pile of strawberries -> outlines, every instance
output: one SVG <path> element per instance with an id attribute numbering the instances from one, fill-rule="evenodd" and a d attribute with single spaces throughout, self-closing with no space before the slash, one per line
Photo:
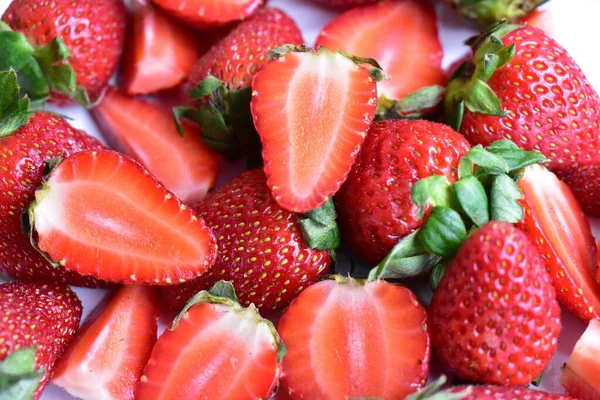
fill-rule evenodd
<path id="1" fill-rule="evenodd" d="M 307 46 L 293 18 L 259 0 L 132 0 L 127 9 L 121 0 L 13 0 L 0 21 L 0 273 L 15 281 L 0 284 L 0 400 L 39 399 L 50 381 L 80 399 L 294 399 L 600 399 L 600 260 L 586 215 L 600 217 L 600 97 L 564 48 L 551 38 L 551 27 L 542 11 L 531 11 L 543 1 L 447 1 L 466 17 L 491 26 L 466 42 L 473 51 L 450 70 L 444 72 L 433 4 L 419 0 L 318 0 L 322 5 L 343 10 L 321 32 L 314 48 Z M 557 348 L 561 324 L 560 305 L 589 325 L 564 366 L 562 383 L 570 397 L 525 388 L 539 379 Z M 42 110 L 47 101 L 60 105 L 77 102 L 89 109 L 111 149 L 71 125 L 64 117 Z M 111 293 L 80 327 L 82 304 L 68 285 L 111 288 Z M 373 269 L 336 275 L 336 250 L 341 246 Z M 248 166 L 245 172 L 215 190 L 219 167 L 230 168 L 234 160 Z M 446 375 L 426 387 L 434 356 L 458 385 L 448 386 Z M 420 299 L 402 283 L 408 278 L 433 288 L 432 299 Z M 159 314 L 173 322 L 157 339 Z M 107 82 L 120 66 L 116 85 Z"/>

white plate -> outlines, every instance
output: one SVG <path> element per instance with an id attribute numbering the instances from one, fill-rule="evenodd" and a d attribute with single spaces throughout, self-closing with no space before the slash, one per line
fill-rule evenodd
<path id="1" fill-rule="evenodd" d="M 600 2 L 596 0 L 554 0 L 548 5 L 555 23 L 555 32 L 557 40 L 565 47 L 582 68 L 596 90 L 600 90 L 600 53 L 594 50 L 592 43 L 598 38 L 595 19 L 600 13 Z M 560 383 L 561 368 L 577 340 L 585 328 L 584 324 L 563 309 L 563 330 L 560 338 L 558 350 L 543 376 L 541 389 L 554 392 L 564 392 Z M 322 27 L 336 15 L 336 13 L 324 10 L 305 0 L 271 0 L 268 5 L 282 8 L 294 19 L 300 27 L 307 43 L 313 44 Z M 459 19 L 446 7 L 438 6 L 438 12 L 440 35 L 445 50 L 444 67 L 463 55 L 467 48 L 462 45 L 463 40 L 474 34 L 474 30 Z M 101 138 L 98 130 L 86 111 L 79 107 L 60 108 L 60 112 L 74 118 L 72 124 L 96 137 Z M 80 288 L 75 288 L 84 305 L 84 318 L 100 300 L 106 291 Z M 50 385 L 42 396 L 42 400 L 67 400 L 74 399 L 57 387 Z M 591 220 L 596 237 L 600 239 L 600 220 Z M 0 0 L 0 13 L 8 6 L 10 0 Z M 439 372 L 439 367 L 432 365 L 433 372 Z"/>

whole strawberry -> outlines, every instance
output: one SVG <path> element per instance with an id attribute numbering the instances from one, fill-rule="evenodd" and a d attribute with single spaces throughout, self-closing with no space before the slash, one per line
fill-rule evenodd
<path id="1" fill-rule="evenodd" d="M 375 122 L 368 132 L 360 154 L 345 183 L 335 197 L 336 206 L 342 231 L 353 250 L 366 260 L 375 264 L 381 260 L 399 240 L 420 227 L 424 221 L 423 216 L 419 216 L 419 207 L 411 200 L 411 193 L 414 183 L 421 179 L 436 175 L 444 175 L 452 182 L 456 180 L 459 161 L 469 150 L 469 145 L 465 139 L 446 125 L 426 121 L 390 120 Z"/>
<path id="2" fill-rule="evenodd" d="M 218 241 L 219 249 L 217 260 L 211 269 L 199 278 L 181 285 L 160 288 L 168 304 L 175 308 L 181 308 L 197 291 L 210 289 L 219 280 L 232 281 L 242 306 L 254 303 L 259 310 L 266 312 L 284 307 L 305 288 L 313 283 L 322 275 L 328 272 L 331 258 L 327 251 L 312 249 L 304 240 L 299 216 L 281 208 L 271 196 L 264 173 L 260 170 L 251 170 L 241 175 L 207 197 L 195 207 L 198 212 L 212 229 Z"/>
<path id="3" fill-rule="evenodd" d="M 31 393 L 33 399 L 38 399 L 49 381 L 54 369 L 54 365 L 68 345 L 79 326 L 82 310 L 81 303 L 74 292 L 64 285 L 55 284 L 11 282 L 0 284 L 0 307 L 3 318 L 0 319 L 0 361 L 4 360 L 2 373 L 7 371 L 9 365 L 19 365 L 18 373 L 9 384 L 8 388 L 4 386 L 9 380 L 2 380 L 2 398 L 31 398 L 29 397 L 16 397 L 15 393 Z M 20 384 L 22 392 L 11 392 Z"/>
<path id="4" fill-rule="evenodd" d="M 582 204 L 585 212 L 600 217 L 600 98 L 578 66 L 563 47 L 541 31 L 530 26 L 521 27 L 500 24 L 484 35 L 471 41 L 474 48 L 474 58 L 459 69 L 449 84 L 445 104 L 445 118 L 450 125 L 464 134 L 471 143 L 486 145 L 499 139 L 508 138 L 524 149 L 540 151 L 549 159 L 548 167 L 571 187 Z"/>
<path id="5" fill-rule="evenodd" d="M 103 147 L 97 140 L 74 128 L 65 120 L 53 114 L 42 112 L 30 114 L 26 111 L 12 113 L 9 106 L 0 111 L 0 149 L 0 219 L 2 223 L 0 230 L 0 273 L 22 280 L 37 280 L 54 281 L 77 285 L 96 286 L 98 281 L 83 277 L 78 274 L 55 268 L 31 246 L 29 237 L 22 233 L 21 215 L 34 199 L 35 190 L 40 186 L 47 161 L 60 156 L 65 157 L 83 150 L 98 150 Z M 0 72 L 0 87 L 7 97 L 13 96 L 7 103 L 16 104 L 18 100 L 18 89 L 15 72 Z M 19 127 L 13 123 L 20 118 L 25 118 L 26 123 Z"/>
<path id="6" fill-rule="evenodd" d="M 25 38 L 4 51 L 11 51 L 13 56 L 10 60 L 0 61 L 2 69 L 13 67 L 28 84 L 27 91 L 32 99 L 42 99 L 50 94 L 55 98 L 64 98 L 56 92 L 65 94 L 84 104 L 88 104 L 87 95 L 95 100 L 118 66 L 124 44 L 125 34 L 126 10 L 121 0 L 101 0 L 89 1 L 56 0 L 50 1 L 28 0 L 13 0 L 2 17 L 3 21 L 15 31 L 23 34 Z M 9 35 L 4 29 L 0 28 L 0 35 Z"/>
<path id="7" fill-rule="evenodd" d="M 512 21 L 524 16 L 546 1 L 544 0 L 476 0 L 472 1 L 456 0 L 446 0 L 444 1 L 458 10 L 462 16 L 481 25 L 486 26 L 504 19 Z"/>
<path id="8" fill-rule="evenodd" d="M 485 225 L 467 238 L 450 264 L 434 295 L 428 311 L 432 345 L 443 364 L 460 379 L 480 383 L 521 386 L 529 383 L 543 371 L 556 349 L 560 327 L 560 311 L 549 275 L 537 250 L 522 231 L 509 224 L 495 221 Z"/>

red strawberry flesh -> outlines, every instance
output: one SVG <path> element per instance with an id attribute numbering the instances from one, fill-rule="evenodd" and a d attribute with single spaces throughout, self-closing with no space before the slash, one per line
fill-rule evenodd
<path id="1" fill-rule="evenodd" d="M 596 319 L 592 319 L 589 323 L 588 328 L 577 342 L 573 351 L 564 367 L 561 382 L 571 396 L 584 400 L 595 400 L 600 399 L 600 384 L 598 380 L 600 373 L 600 321 Z"/>

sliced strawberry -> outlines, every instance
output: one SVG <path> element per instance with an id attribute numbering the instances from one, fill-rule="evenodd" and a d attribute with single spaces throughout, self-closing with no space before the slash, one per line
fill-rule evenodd
<path id="1" fill-rule="evenodd" d="M 202 291 L 194 297 L 156 343 L 142 377 L 136 394 L 138 399 L 168 400 L 175 399 L 249 399 L 268 399 L 276 386 L 280 375 L 279 356 L 281 341 L 272 324 L 261 317 L 255 307 L 244 308 L 238 304 L 231 283 L 219 281 L 210 292 Z"/>
<path id="2" fill-rule="evenodd" d="M 324 28 L 317 40 L 317 47 L 325 46 L 334 51 L 343 50 L 356 56 L 376 58 L 384 70 L 392 79 L 382 81 L 378 84 L 379 94 L 391 99 L 400 99 L 421 88 L 437 84 L 443 84 L 445 80 L 442 65 L 443 51 L 438 35 L 435 11 L 430 3 L 417 0 L 402 0 L 400 1 L 386 2 L 347 11 L 336 18 Z"/>
<path id="3" fill-rule="evenodd" d="M 81 399 L 106 399 L 133 400 L 137 383 L 150 356 L 157 334 L 157 322 L 159 311 L 155 290 L 145 286 L 125 286 L 117 291 L 114 296 L 96 308 L 82 327 L 68 349 L 62 357 L 53 376 L 52 382 L 66 390 L 70 394 Z"/>
<path id="4" fill-rule="evenodd" d="M 37 234 L 39 248 L 52 260 L 69 270 L 109 281 L 131 283 L 151 283 L 164 285 L 187 281 L 201 275 L 213 264 L 216 256 L 216 241 L 203 219 L 168 191 L 137 162 L 114 151 L 105 150 L 96 152 L 81 152 L 64 160 L 52 172 L 42 188 L 36 191 L 36 199 L 29 210 L 32 228 Z"/>
<path id="5" fill-rule="evenodd" d="M 255 125 L 263 145 L 264 167 L 273 196 L 282 207 L 294 212 L 305 212 L 320 206 L 337 191 L 345 179 L 359 151 L 367 131 L 373 119 L 377 102 L 377 92 L 376 83 L 367 69 L 360 67 L 344 55 L 322 48 L 318 51 L 290 52 L 267 63 L 254 79 L 251 107 Z"/>
<path id="6" fill-rule="evenodd" d="M 600 321 L 592 318 L 586 330 L 576 344 L 564 368 L 561 382 L 571 396 L 584 400 L 595 400 L 600 399 L 600 380 L 597 379 L 600 375 Z"/>
<path id="7" fill-rule="evenodd" d="M 123 77 L 125 90 L 130 94 L 147 94 L 179 85 L 188 77 L 196 60 L 199 56 L 199 50 L 192 31 L 158 9 L 147 0 L 134 0 L 131 5 L 132 9 L 132 23 L 123 65 Z"/>
<path id="8" fill-rule="evenodd" d="M 561 181 L 551 172 L 540 165 L 533 165 L 526 168 L 525 174 L 517 184 L 525 196 L 521 202 L 525 211 L 525 216 L 519 226 L 524 229 L 543 257 L 556 289 L 558 299 L 573 313 L 580 318 L 586 320 L 600 316 L 600 287 L 594 277 L 597 267 L 595 260 L 596 250 L 589 223 L 585 217 L 580 205 L 567 185 Z"/>
<path id="9" fill-rule="evenodd" d="M 536 9 L 523 17 L 517 20 L 517 23 L 522 24 L 527 24 L 537 28 L 543 31 L 548 36 L 554 38 L 554 24 L 550 10 L 546 9 Z"/>
<path id="10" fill-rule="evenodd" d="M 362 284 L 352 279 L 337 276 L 334 280 L 322 281 L 309 287 L 293 301 L 280 320 L 279 331 L 288 351 L 283 363 L 282 389 L 295 399 L 330 399 L 367 398 L 401 399 L 424 385 L 428 375 L 430 352 L 425 311 L 410 290 L 384 281 L 375 281 Z"/>
<path id="11" fill-rule="evenodd" d="M 219 26 L 230 22 L 242 20 L 249 16 L 259 8 L 266 0 L 152 0 L 158 5 L 179 18 L 183 20 L 201 27 L 210 27 Z"/>
<path id="12" fill-rule="evenodd" d="M 113 88 L 107 92 L 101 104 L 94 109 L 93 114 L 99 122 L 105 137 L 112 147 L 134 158 L 146 167 L 155 177 L 184 202 L 193 203 L 200 201 L 215 184 L 218 168 L 218 157 L 200 140 L 200 131 L 194 124 L 184 122 L 184 136 L 179 136 L 170 110 L 159 105 L 128 96 Z"/>

